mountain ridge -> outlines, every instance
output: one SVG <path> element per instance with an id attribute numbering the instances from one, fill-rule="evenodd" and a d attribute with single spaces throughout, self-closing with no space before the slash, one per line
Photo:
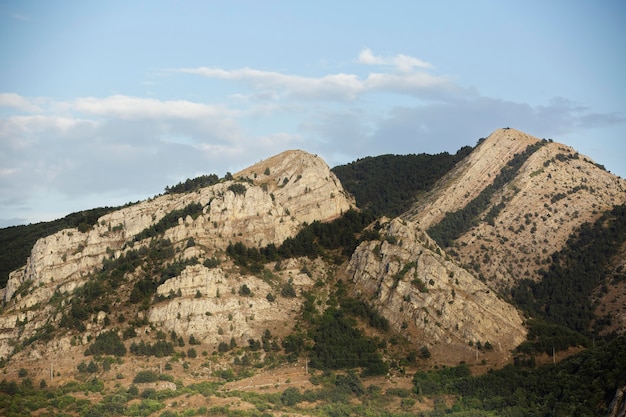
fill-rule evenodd
<path id="1" fill-rule="evenodd" d="M 318 233 L 336 234 L 336 222 L 359 210 L 353 198 L 323 159 L 300 150 L 285 151 L 205 187 L 182 193 L 168 193 L 103 215 L 93 224 L 63 230 L 38 240 L 25 266 L 12 272 L 3 293 L 3 308 L 0 314 L 0 356 L 12 379 L 20 366 L 37 375 L 46 373 L 46 364 L 53 361 L 64 376 L 55 383 L 71 381 L 82 358 L 102 349 L 106 340 L 129 354 L 129 368 L 115 367 L 119 375 L 157 365 L 161 355 L 191 362 L 196 371 L 180 370 L 186 382 L 199 378 L 216 381 L 215 372 L 227 372 L 247 361 L 267 372 L 274 365 L 311 355 L 322 370 L 329 346 L 324 331 L 332 332 L 335 324 L 344 330 L 334 338 L 355 337 L 348 345 L 365 349 L 368 355 L 346 363 L 400 375 L 406 365 L 421 369 L 467 363 L 479 370 L 524 360 L 516 348 L 527 338 L 529 317 L 511 304 L 508 289 L 522 279 L 539 279 L 540 271 L 581 225 L 599 218 L 605 210 L 626 203 L 625 182 L 565 145 L 538 139 L 513 129 L 500 129 L 484 140 L 426 193 L 416 193 L 418 200 L 408 212 L 393 218 L 381 217 L 354 234 L 355 249 L 346 255 L 340 246 L 324 246 L 327 239 Z M 468 218 L 468 227 L 444 245 L 428 234 L 451 214 L 474 204 L 482 195 L 485 201 Z M 297 257 L 280 250 L 284 242 L 302 246 Z M 186 343 L 206 352 L 205 358 L 187 357 Z M 107 385 L 115 384 L 115 374 L 99 373 Z M 357 320 L 342 319 L 351 313 Z"/>

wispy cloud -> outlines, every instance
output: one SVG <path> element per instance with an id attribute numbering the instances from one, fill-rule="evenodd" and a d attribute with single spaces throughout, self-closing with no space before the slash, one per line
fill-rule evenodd
<path id="1" fill-rule="evenodd" d="M 389 57 L 377 56 L 368 48 L 364 48 L 360 53 L 358 57 L 358 62 L 362 64 L 371 65 L 388 66 L 392 66 L 396 69 L 403 72 L 408 72 L 413 70 L 416 68 L 428 69 L 432 68 L 432 64 L 414 57 L 402 54 Z"/>
<path id="2" fill-rule="evenodd" d="M 209 78 L 214 78 L 227 80 L 242 81 L 259 90 L 278 90 L 282 95 L 302 99 L 341 100 L 353 100 L 363 89 L 363 84 L 356 75 L 343 73 L 326 75 L 319 78 L 290 75 L 277 72 L 259 70 L 247 68 L 232 70 L 216 68 L 199 67 L 201 68 L 185 68 L 173 70 L 177 72 L 200 75 Z"/>
<path id="3" fill-rule="evenodd" d="M 173 72 L 194 74 L 209 78 L 243 82 L 254 89 L 266 93 L 270 91 L 275 92 L 272 97 L 285 97 L 298 99 L 336 101 L 352 101 L 369 92 L 389 92 L 397 94 L 420 96 L 424 95 L 429 96 L 445 95 L 453 91 L 459 93 L 463 90 L 445 77 L 431 74 L 422 70 L 433 67 L 430 63 L 402 54 L 391 57 L 375 56 L 368 48 L 360 53 L 357 62 L 361 64 L 391 67 L 391 71 L 370 73 L 364 78 L 356 74 L 342 73 L 328 74 L 317 77 L 307 77 L 272 71 L 264 71 L 250 68 L 234 69 L 212 68 L 206 67 L 173 69 Z"/>
<path id="4" fill-rule="evenodd" d="M 79 98 L 68 104 L 69 108 L 83 113 L 102 116 L 115 117 L 126 119 L 163 118 L 194 119 L 204 117 L 225 117 L 232 116 L 236 113 L 222 105 L 211 105 L 183 100 L 173 100 L 165 101 L 161 100 L 120 95 L 115 95 L 104 98 L 91 97 Z"/>

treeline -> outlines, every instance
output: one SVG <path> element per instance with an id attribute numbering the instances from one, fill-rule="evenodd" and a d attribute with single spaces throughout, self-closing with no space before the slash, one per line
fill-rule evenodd
<path id="1" fill-rule="evenodd" d="M 605 213 L 594 224 L 584 223 L 579 231 L 572 236 L 562 250 L 553 254 L 549 268 L 540 272 L 542 279 L 537 282 L 527 279 L 520 281 L 511 291 L 514 302 L 531 316 L 542 317 L 549 322 L 561 325 L 586 335 L 599 332 L 601 328 L 590 329 L 594 316 L 594 307 L 591 299 L 592 291 L 604 283 L 604 279 L 609 273 L 608 267 L 626 241 L 626 205 L 620 205 Z"/>
<path id="2" fill-rule="evenodd" d="M 173 186 L 165 186 L 165 194 L 171 194 L 186 193 L 198 190 L 198 189 L 210 186 L 215 184 L 219 182 L 219 177 L 213 173 L 208 175 L 203 175 L 192 179 L 188 179 Z"/>
<path id="3" fill-rule="evenodd" d="M 391 217 L 395 217 L 408 210 L 418 194 L 430 190 L 437 180 L 444 175 L 471 152 L 473 148 L 469 146 L 465 146 L 452 155 L 446 152 L 433 155 L 426 154 L 396 155 L 384 155 L 373 157 L 367 157 L 348 164 L 332 168 L 333 173 L 338 177 L 345 189 L 355 197 L 358 207 L 372 211 L 377 216 L 385 215 Z"/>
<path id="4" fill-rule="evenodd" d="M 447 247 L 451 245 L 453 241 L 477 224 L 479 215 L 488 208 L 493 195 L 512 180 L 514 179 L 517 173 L 526 160 L 536 151 L 547 142 L 545 139 L 528 146 L 521 154 L 515 154 L 513 158 L 504 166 L 494 180 L 492 184 L 488 185 L 479 195 L 472 200 L 464 207 L 454 212 L 448 212 L 442 220 L 437 224 L 428 229 L 428 233 L 441 247 Z M 496 215 L 493 213 L 489 213 L 487 217 Z"/>
<path id="5" fill-rule="evenodd" d="M 350 256 L 359 242 L 357 235 L 368 225 L 375 220 L 375 216 L 370 212 L 360 212 L 353 210 L 348 210 L 342 217 L 327 223 L 316 221 L 305 227 L 293 238 L 288 238 L 278 247 L 272 244 L 259 249 L 253 247 L 249 248 L 240 242 L 228 244 L 226 252 L 234 261 L 238 265 L 246 268 L 255 273 L 262 271 L 265 263 L 296 257 L 306 256 L 310 258 L 327 255 L 329 251 L 340 249 L 343 256 Z M 373 237 L 369 233 L 367 237 Z"/>
<path id="6" fill-rule="evenodd" d="M 62 230 L 70 228 L 77 228 L 83 232 L 89 230 L 97 221 L 102 216 L 121 207 L 102 207 L 73 213 L 57 220 L 26 225 L 14 226 L 0 229 L 0 288 L 5 287 L 8 280 L 9 273 L 20 267 L 25 265 L 33 246 L 38 239 L 48 236 Z"/>
<path id="7" fill-rule="evenodd" d="M 447 410 L 445 414 L 460 415 L 470 410 L 482 410 L 500 415 L 521 416 L 582 416 L 607 415 L 607 408 L 617 389 L 623 387 L 626 374 L 626 338 L 622 336 L 603 346 L 587 350 L 553 365 L 546 365 L 533 369 L 519 368 L 512 365 L 475 377 L 469 376 L 469 369 L 466 364 L 453 368 L 445 368 L 438 372 L 419 372 L 415 374 L 413 381 L 416 393 L 427 395 L 451 394 L 458 397 L 458 402 Z"/>

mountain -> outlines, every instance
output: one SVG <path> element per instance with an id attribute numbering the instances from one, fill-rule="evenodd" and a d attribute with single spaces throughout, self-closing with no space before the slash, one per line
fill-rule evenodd
<path id="1" fill-rule="evenodd" d="M 541 140 L 516 130 L 507 128 L 496 131 L 476 147 L 473 152 L 442 179 L 427 196 L 422 197 L 403 217 L 416 222 L 430 233 L 441 245 L 450 249 L 460 263 L 484 277 L 486 281 L 498 288 L 511 287 L 517 280 L 527 277 L 539 280 L 539 271 L 553 254 L 564 246 L 571 235 L 585 223 L 596 221 L 604 211 L 626 203 L 626 180 L 607 172 L 598 164 L 567 146 L 548 140 Z"/>
<path id="2" fill-rule="evenodd" d="M 551 316 L 540 294 L 554 292 L 549 285 L 562 277 L 573 256 L 600 241 L 606 249 L 591 285 L 578 292 L 598 322 L 618 307 L 626 249 L 621 208 L 626 203 L 625 182 L 565 145 L 536 138 L 513 129 L 500 129 L 472 148 L 463 148 L 455 155 L 373 157 L 331 170 L 320 157 L 301 151 L 286 151 L 222 179 L 210 175 L 170 188 L 162 195 L 117 209 L 105 209 L 98 218 L 80 222 L 36 240 L 24 265 L 11 272 L 2 294 L 3 307 L 0 313 L 0 363 L 9 381 L 24 381 L 27 375 L 64 390 L 76 381 L 97 385 L 98 396 L 89 400 L 96 408 L 73 409 L 50 405 L 55 411 L 85 415 L 127 415 L 138 395 L 114 390 L 146 383 L 154 391 L 192 386 L 197 394 L 201 380 L 214 383 L 209 392 L 227 396 L 226 382 L 257 375 L 272 392 L 294 388 L 271 374 L 298 364 L 327 372 L 312 379 L 298 379 L 301 389 L 321 384 L 360 397 L 365 391 L 356 375 L 347 370 L 346 380 L 329 376 L 330 371 L 360 368 L 362 377 L 388 374 L 404 378 L 406 370 L 451 369 L 463 378 L 470 365 L 474 374 L 514 363 L 523 367 L 541 357 L 548 342 L 562 358 L 584 348 L 590 319 L 580 328 Z M 399 412 L 418 412 L 410 390 L 420 394 L 425 382 L 416 377 L 393 403 Z M 0 410 L 4 393 L 29 394 L 27 387 L 18 392 L 6 380 L 0 386 Z M 386 189 L 392 209 L 385 211 L 378 192 L 368 192 L 368 183 L 375 190 Z M 292 391 L 285 391 L 283 405 L 305 401 Z M 308 400 L 325 402 L 330 394 L 322 389 Z M 615 389 L 604 387 L 596 395 L 615 395 Z M 386 167 L 375 176 L 366 167 Z M 140 404 L 158 399 L 148 392 Z M 610 329 L 620 331 L 618 314 Z M 183 411 L 182 400 L 171 408 Z M 439 395 L 450 395 L 438 384 Z M 228 416 L 232 409 L 214 412 Z M 611 269 L 610 279 L 601 274 Z"/>

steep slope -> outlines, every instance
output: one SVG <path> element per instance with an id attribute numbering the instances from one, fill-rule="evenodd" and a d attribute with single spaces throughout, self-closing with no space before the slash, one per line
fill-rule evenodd
<path id="1" fill-rule="evenodd" d="M 526 332 L 522 319 L 516 309 L 502 300 L 485 285 L 442 253 L 435 242 L 414 223 L 395 219 L 383 224 L 380 229 L 381 239 L 362 243 L 352 256 L 347 271 L 348 277 L 355 285 L 353 290 L 356 295 L 372 302 L 395 329 L 415 343 L 422 343 L 433 351 L 436 358 L 446 363 L 474 360 L 474 345 L 492 345 L 502 361 L 509 359 L 509 351 L 521 343 L 525 338 Z"/>
<path id="2" fill-rule="evenodd" d="M 67 229 L 37 241 L 25 266 L 12 273 L 3 294 L 5 306 L 0 322 L 0 356 L 7 357 L 18 345 L 46 337 L 49 330 L 65 322 L 67 327 L 77 326 L 82 340 L 93 337 L 104 328 L 104 322 L 115 322 L 117 310 L 125 306 L 135 286 L 140 296 L 147 287 L 162 284 L 169 278 L 180 275 L 178 281 L 166 283 L 176 294 L 202 279 L 204 288 L 218 289 L 228 276 L 228 271 L 221 268 L 211 272 L 201 265 L 204 261 L 219 258 L 230 242 L 240 242 L 253 247 L 279 243 L 296 234 L 303 224 L 318 220 L 325 221 L 338 217 L 354 205 L 325 163 L 319 158 L 301 151 L 289 151 L 273 157 L 269 163 L 272 171 L 266 170 L 269 162 L 265 161 L 237 174 L 235 178 L 186 194 L 167 194 L 102 216 L 91 230 Z M 148 314 L 155 320 L 178 330 L 177 323 L 164 317 L 160 311 L 176 312 L 181 301 L 166 298 Z M 200 313 L 206 318 L 216 308 L 206 305 L 215 302 L 213 294 L 193 299 L 188 310 Z M 268 321 L 282 320 L 286 317 L 282 308 L 268 308 Z M 248 281 L 243 277 L 223 288 L 222 294 L 234 292 Z M 91 316 L 96 324 L 84 330 L 77 321 Z M 258 297 L 265 300 L 266 288 L 258 288 Z M 285 308 L 296 310 L 287 299 Z M 224 307 L 220 319 L 231 309 Z M 204 327 L 205 334 L 213 331 L 211 327 Z M 198 327 L 190 324 L 186 327 L 194 331 Z M 241 340 L 248 336 L 245 331 L 240 333 Z M 135 314 L 145 315 L 135 307 Z M 88 283 L 85 290 L 77 291 Z"/>
<path id="3" fill-rule="evenodd" d="M 477 199 L 487 195 L 488 201 L 477 211 L 463 217 L 465 230 L 452 237 L 449 252 L 456 255 L 460 261 L 489 282 L 501 288 L 509 287 L 522 278 L 539 279 L 538 270 L 547 264 L 552 253 L 563 247 L 570 235 L 584 223 L 594 221 L 605 211 L 626 201 L 626 181 L 604 170 L 588 158 L 577 153 L 574 149 L 558 143 L 538 139 L 513 129 L 500 129 L 488 137 L 461 163 L 448 175 L 441 180 L 431 193 L 416 204 L 405 216 L 427 230 L 441 230 L 447 213 L 454 213 L 475 203 Z M 508 167 L 506 182 L 493 187 L 494 183 Z M 515 170 L 509 165 L 516 157 L 521 164 Z M 520 157 L 531 146 L 534 152 L 523 156 L 527 159 L 519 161 Z M 482 193 L 490 187 L 490 193 Z"/>

